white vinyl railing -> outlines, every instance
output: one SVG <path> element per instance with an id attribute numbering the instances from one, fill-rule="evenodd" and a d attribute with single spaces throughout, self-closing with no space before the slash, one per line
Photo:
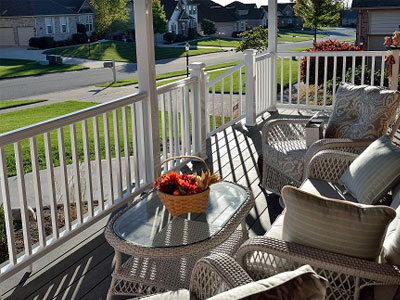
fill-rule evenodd
<path id="1" fill-rule="evenodd" d="M 277 66 L 280 71 L 280 75 L 278 79 L 281 84 L 278 90 L 277 107 L 286 107 L 293 106 L 299 108 L 324 109 L 331 109 L 336 99 L 336 94 L 337 84 L 343 82 L 384 86 L 386 84 L 384 80 L 384 59 L 387 51 L 334 51 L 330 52 L 281 52 L 277 54 Z"/>
<path id="2" fill-rule="evenodd" d="M 269 109 L 273 105 L 272 98 L 272 94 L 273 90 L 271 88 L 273 82 L 272 66 L 274 62 L 274 58 L 271 54 L 267 53 L 268 54 L 257 55 L 255 61 L 255 95 L 256 115 L 260 115 Z"/>
<path id="3" fill-rule="evenodd" d="M 243 91 L 244 83 L 244 62 L 240 62 L 239 64 L 229 69 L 225 72 L 207 83 L 206 90 L 206 107 L 209 112 L 206 117 L 208 137 L 209 136 L 228 127 L 245 117 L 244 100 L 244 89 Z M 237 85 L 233 85 L 235 81 Z"/>
<path id="4" fill-rule="evenodd" d="M 44 255 L 113 211 L 147 187 L 144 163 L 150 156 L 144 152 L 144 143 L 143 104 L 148 98 L 147 93 L 139 93 L 63 116 L 0 135 L 0 173 L 1 197 L 4 209 L 9 260 L 0 266 L 0 276 L 2 280 L 30 265 Z M 12 208 L 20 208 L 24 250 L 18 253 L 16 246 L 15 230 L 13 225 Z M 46 235 L 44 219 L 44 207 L 50 212 L 51 232 Z M 38 242 L 32 240 L 32 228 L 36 228 L 38 233 Z M 30 205 L 34 210 L 37 219 L 30 218 Z"/>

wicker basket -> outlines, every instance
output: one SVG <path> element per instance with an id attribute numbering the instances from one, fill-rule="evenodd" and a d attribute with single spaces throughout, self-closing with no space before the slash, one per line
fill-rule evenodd
<path id="1" fill-rule="evenodd" d="M 158 191 L 159 199 L 165 206 L 171 215 L 175 216 L 192 212 L 197 213 L 201 213 L 206 211 L 208 205 L 208 201 L 210 192 L 210 187 L 208 189 L 200 193 L 189 195 L 174 195 L 168 194 Z M 205 161 L 199 157 L 195 156 L 179 156 L 173 157 L 163 161 L 160 165 L 158 170 L 158 174 L 160 174 L 161 166 L 165 163 L 171 160 L 183 158 L 194 158 L 199 160 L 205 165 L 208 172 L 210 171 Z"/>

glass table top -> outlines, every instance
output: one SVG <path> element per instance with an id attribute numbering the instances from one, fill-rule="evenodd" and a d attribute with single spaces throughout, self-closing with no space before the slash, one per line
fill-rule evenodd
<path id="1" fill-rule="evenodd" d="M 145 247 L 174 247 L 187 245 L 199 242 L 207 239 L 219 233 L 235 213 L 246 202 L 247 194 L 245 190 L 236 184 L 225 182 L 221 182 L 210 186 L 210 196 L 207 209 L 205 213 L 194 213 L 173 217 L 169 213 L 159 200 L 157 191 L 151 193 L 143 200 L 124 213 L 114 221 L 113 228 L 116 235 L 128 242 Z"/>

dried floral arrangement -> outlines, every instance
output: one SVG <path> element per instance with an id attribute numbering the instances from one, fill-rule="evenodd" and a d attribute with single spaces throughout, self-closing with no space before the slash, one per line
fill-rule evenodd
<path id="1" fill-rule="evenodd" d="M 200 193 L 207 190 L 209 186 L 220 181 L 220 176 L 216 173 L 212 173 L 208 170 L 205 172 L 202 171 L 201 175 L 197 175 L 196 173 L 192 175 L 184 174 L 180 174 L 176 172 L 172 171 L 157 178 L 154 185 L 160 191 L 167 194 L 176 196 L 181 195 L 191 195 Z"/>

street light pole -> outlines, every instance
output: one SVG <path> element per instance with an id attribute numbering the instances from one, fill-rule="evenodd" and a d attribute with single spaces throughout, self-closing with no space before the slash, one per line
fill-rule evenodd
<path id="1" fill-rule="evenodd" d="M 189 62 L 189 53 L 190 45 L 188 42 L 185 44 L 186 56 L 186 63 L 187 77 L 189 77 L 189 66 L 188 68 Z"/>

